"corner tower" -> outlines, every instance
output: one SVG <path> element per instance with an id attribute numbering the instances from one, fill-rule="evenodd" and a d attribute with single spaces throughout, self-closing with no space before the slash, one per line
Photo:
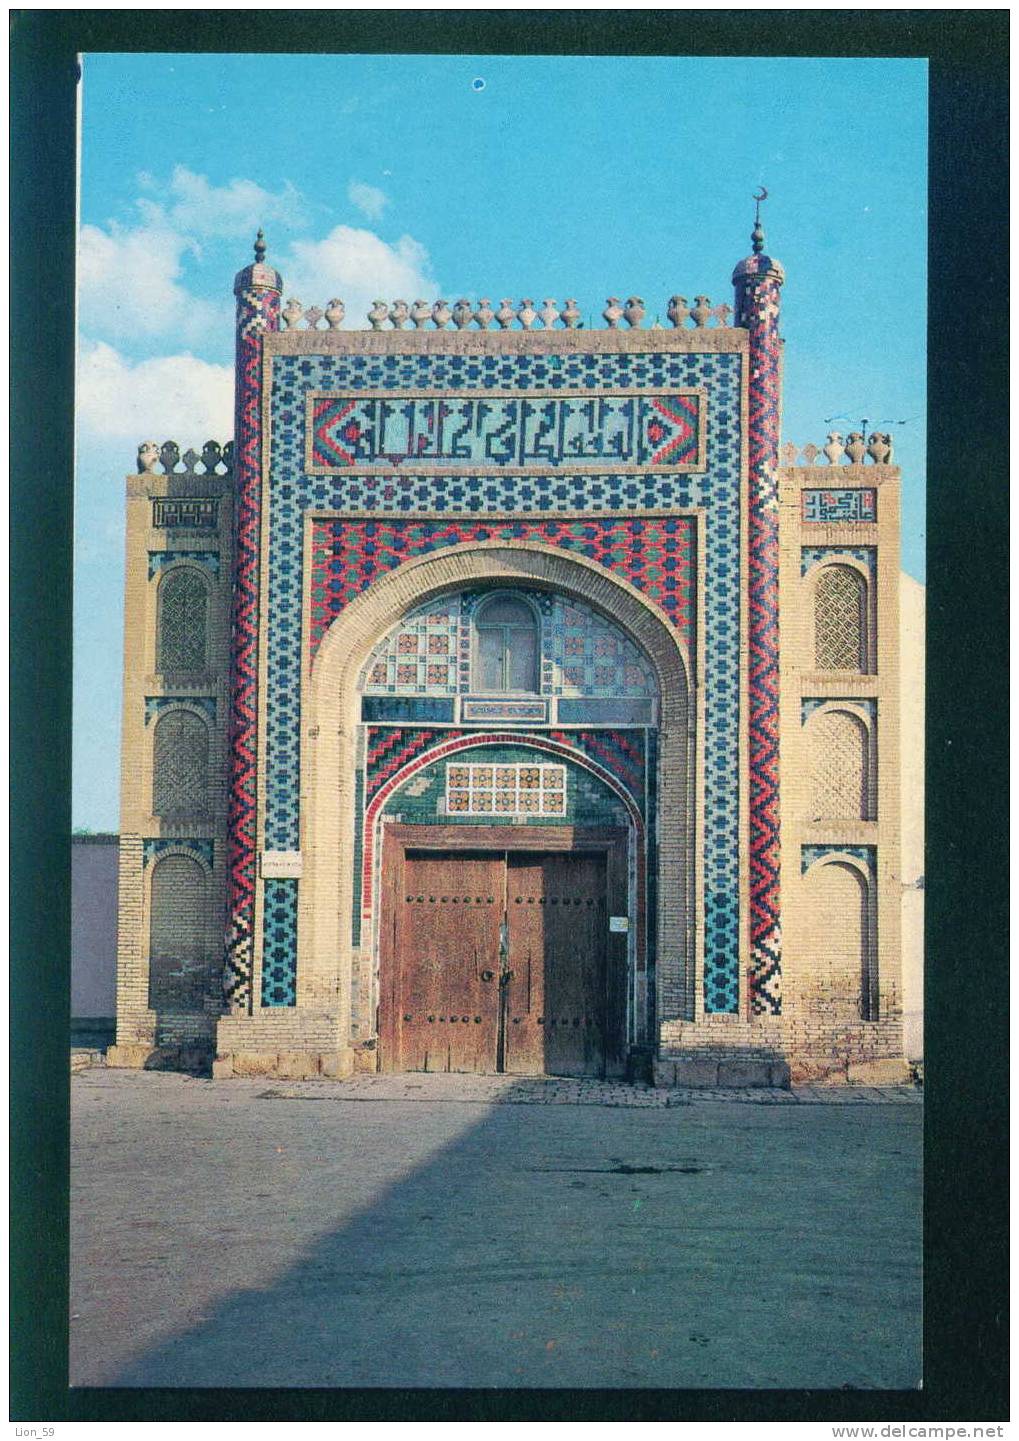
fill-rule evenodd
<path id="1" fill-rule="evenodd" d="M 260 408 L 264 335 L 278 330 L 283 277 L 265 262 L 266 246 L 263 231 L 259 229 L 254 247 L 255 261 L 235 276 L 236 322 L 235 401 L 235 456 L 236 530 L 232 624 L 228 864 L 229 886 L 224 993 L 230 1011 L 250 1014 L 252 1004 L 252 952 L 255 920 L 256 880 L 254 870 L 257 772 L 256 737 L 259 645 L 259 577 L 261 502 L 262 428 Z"/>
<path id="2" fill-rule="evenodd" d="M 751 255 L 738 264 L 733 275 L 737 326 L 748 331 L 749 363 L 747 431 L 748 473 L 748 665 L 750 1008 L 755 1015 L 781 1013 L 781 946 L 779 752 L 780 647 L 779 638 L 779 521 L 778 476 L 781 405 L 782 342 L 779 333 L 780 289 L 786 276 L 780 263 L 764 251 L 765 238 L 760 219 L 760 202 L 768 195 L 766 189 L 758 198 Z"/>

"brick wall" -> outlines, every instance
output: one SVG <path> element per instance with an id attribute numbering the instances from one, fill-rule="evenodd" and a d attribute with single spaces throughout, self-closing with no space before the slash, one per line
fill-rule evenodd
<path id="1" fill-rule="evenodd" d="M 835 468 L 789 467 L 780 475 L 782 687 L 783 1030 L 794 1078 L 863 1076 L 868 1066 L 897 1064 L 902 1058 L 901 895 L 899 761 L 899 473 L 893 466 L 847 465 Z M 863 664 L 851 664 L 857 652 L 831 650 L 841 668 L 818 665 L 817 628 L 829 613 L 816 600 L 834 566 L 851 575 L 863 596 Z M 803 491 L 826 494 L 837 484 L 844 520 L 804 502 Z M 852 768 L 856 785 L 846 777 L 832 774 L 840 766 Z M 852 734 L 859 735 L 862 755 L 845 743 Z M 818 807 L 819 790 L 831 803 Z M 875 978 L 868 997 L 866 973 Z"/>
<path id="2" fill-rule="evenodd" d="M 148 1050 L 191 1043 L 211 1045 L 220 1004 L 219 979 L 224 918 L 226 795 L 226 719 L 229 683 L 229 619 L 232 521 L 232 478 L 212 471 L 203 474 L 194 467 L 185 473 L 141 473 L 127 476 L 124 663 L 121 775 L 121 830 L 117 940 L 117 1045 L 110 1053 L 110 1063 L 142 1064 Z M 150 986 L 152 880 L 156 864 L 169 862 L 175 845 L 183 856 L 199 856 L 203 872 L 197 916 L 192 887 L 181 892 L 181 937 L 189 969 L 201 973 L 201 983 Z M 161 581 L 185 567 L 195 574 L 207 591 L 205 663 L 195 670 L 166 672 L 159 665 L 158 625 Z M 155 742 L 159 721 L 177 711 L 188 714 L 188 723 L 208 728 L 208 780 L 204 801 L 192 790 L 186 803 L 155 814 Z M 173 961 L 172 918 L 166 915 L 163 928 L 163 960 Z M 174 993 L 186 993 L 187 1007 L 166 1004 Z M 190 875 L 177 857 L 171 870 Z"/>

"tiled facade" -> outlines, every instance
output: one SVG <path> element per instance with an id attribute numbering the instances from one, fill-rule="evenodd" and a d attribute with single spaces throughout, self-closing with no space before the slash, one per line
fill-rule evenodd
<path id="1" fill-rule="evenodd" d="M 884 674 L 897 662 L 882 649 L 897 500 L 887 467 L 848 467 L 803 479 L 792 502 L 780 499 L 780 266 L 757 251 L 736 270 L 736 324 L 716 328 L 585 331 L 279 331 L 282 281 L 261 257 L 237 277 L 237 435 L 232 477 L 132 477 L 124 768 L 151 753 L 153 724 L 170 707 L 193 709 L 212 727 L 208 831 L 148 816 L 142 790 L 125 781 L 121 932 L 125 1061 L 176 1024 L 138 1005 L 147 956 L 145 876 L 161 849 L 198 856 L 210 876 L 208 932 L 225 925 L 224 997 L 207 996 L 208 1025 L 193 1041 L 216 1038 L 216 1073 L 341 1074 L 371 1061 L 379 983 L 379 861 L 386 824 L 607 827 L 627 835 L 629 977 L 627 1038 L 677 1076 L 683 1056 L 757 1055 L 768 1072 L 810 1044 L 796 989 L 803 959 L 799 885 L 828 854 L 859 863 L 879 896 L 892 855 L 884 810 L 867 834 L 816 835 L 797 818 L 788 761 L 815 711 L 838 696 L 897 745 Z M 858 680 L 807 674 L 809 586 L 832 561 L 855 566 L 877 593 L 876 672 Z M 158 583 L 176 565 L 196 566 L 212 589 L 210 665 L 193 686 L 155 672 Z M 515 598 L 533 622 L 534 679 L 518 691 L 485 690 L 479 660 L 481 604 L 492 594 Z M 894 995 L 881 916 L 865 933 L 880 952 L 883 1031 L 860 1055 L 894 1057 Z"/>

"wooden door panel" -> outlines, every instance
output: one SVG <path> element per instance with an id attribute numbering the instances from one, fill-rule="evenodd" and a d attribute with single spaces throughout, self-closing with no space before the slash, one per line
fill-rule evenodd
<path id="1" fill-rule="evenodd" d="M 507 872 L 508 964 L 511 974 L 505 985 L 504 1070 L 519 1074 L 601 1075 L 604 1071 L 606 1038 L 606 863 L 604 855 L 560 853 L 541 855 L 510 855 Z"/>
<path id="2" fill-rule="evenodd" d="M 497 1064 L 499 997 L 499 946 L 504 900 L 504 859 L 503 855 L 408 852 L 404 861 L 402 889 L 397 898 L 395 943 L 398 981 L 393 1000 L 401 1070 L 492 1072 Z"/>

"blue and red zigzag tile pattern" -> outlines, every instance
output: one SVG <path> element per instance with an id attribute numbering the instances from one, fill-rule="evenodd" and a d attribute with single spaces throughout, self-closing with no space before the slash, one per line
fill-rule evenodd
<path id="1" fill-rule="evenodd" d="M 690 650 L 693 628 L 695 523 L 689 517 L 635 517 L 626 515 L 603 519 L 550 518 L 516 519 L 499 522 L 465 518 L 413 521 L 386 518 L 313 521 L 310 642 L 312 660 L 322 636 L 343 608 L 380 576 L 413 557 L 458 544 L 496 540 L 531 540 L 574 552 L 618 572 L 663 609 Z"/>
<path id="2" fill-rule="evenodd" d="M 235 417 L 235 481 L 237 497 L 234 560 L 234 592 L 230 724 L 230 772 L 228 798 L 228 922 L 224 976 L 225 997 L 231 1008 L 242 1010 L 252 1005 L 252 989 L 256 870 L 256 786 L 259 634 L 258 620 L 262 442 L 260 402 L 264 332 L 278 329 L 280 301 L 278 290 L 244 289 L 238 296 L 236 344 L 237 398 Z"/>
<path id="3" fill-rule="evenodd" d="M 770 271 L 771 261 L 761 256 L 762 272 L 750 285 L 746 315 L 750 338 L 750 370 L 748 404 L 748 610 L 749 669 L 748 680 L 750 958 L 750 1004 L 754 1014 L 778 1014 L 781 1010 L 780 820 L 779 808 L 779 614 L 778 569 L 779 541 L 778 465 L 781 370 L 781 342 L 778 325 L 780 280 Z"/>

